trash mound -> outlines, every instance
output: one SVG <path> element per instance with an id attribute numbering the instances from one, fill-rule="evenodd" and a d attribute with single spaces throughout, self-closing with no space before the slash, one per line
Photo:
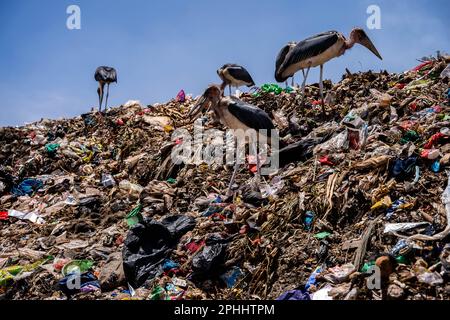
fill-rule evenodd
<path id="1" fill-rule="evenodd" d="M 224 196 L 233 166 L 172 162 L 171 151 L 183 141 L 171 135 L 175 129 L 195 130 L 186 114 L 195 101 L 183 92 L 170 102 L 145 107 L 133 100 L 104 114 L 92 112 L 73 119 L 41 121 L 17 128 L 0 128 L 0 299 L 163 299 L 269 299 L 292 300 L 351 299 L 450 299 L 450 171 L 450 97 L 448 56 L 427 61 L 410 71 L 400 74 L 366 72 L 355 74 L 348 72 L 338 84 L 326 83 L 326 115 L 322 116 L 318 85 L 307 86 L 305 100 L 299 89 L 268 84 L 251 93 L 241 94 L 241 99 L 264 109 L 273 119 L 285 147 L 279 151 L 281 169 L 258 184 L 254 180 L 255 167 L 250 164 L 239 169 L 232 199 Z M 207 127 L 225 130 L 206 116 L 202 119 Z"/>

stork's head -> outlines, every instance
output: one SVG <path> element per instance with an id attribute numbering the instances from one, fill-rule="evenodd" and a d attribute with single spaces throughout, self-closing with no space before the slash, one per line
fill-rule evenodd
<path id="1" fill-rule="evenodd" d="M 353 45 L 353 43 L 358 43 L 362 45 L 368 49 L 381 60 L 382 60 L 382 58 L 378 51 L 363 29 L 359 28 L 355 28 L 351 31 L 350 36 L 350 41 Z"/>
<path id="2" fill-rule="evenodd" d="M 189 119 L 194 119 L 201 111 L 210 109 L 211 108 L 215 108 L 219 103 L 222 97 L 222 92 L 221 88 L 217 85 L 210 85 L 205 91 L 203 95 L 199 99 L 197 103 L 192 108 L 187 115 L 191 118 Z"/>

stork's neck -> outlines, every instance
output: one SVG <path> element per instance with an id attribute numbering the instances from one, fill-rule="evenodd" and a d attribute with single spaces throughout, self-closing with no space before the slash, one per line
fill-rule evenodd
<path id="1" fill-rule="evenodd" d="M 357 44 L 359 39 L 357 29 L 353 29 L 350 33 L 349 37 L 350 38 L 345 40 L 346 49 L 351 49 L 355 44 L 356 42 Z"/>
<path id="2" fill-rule="evenodd" d="M 345 42 L 345 49 L 347 49 L 347 50 L 352 48 L 355 44 L 356 43 L 356 39 L 354 37 L 350 37 L 350 39 L 346 39 Z"/>

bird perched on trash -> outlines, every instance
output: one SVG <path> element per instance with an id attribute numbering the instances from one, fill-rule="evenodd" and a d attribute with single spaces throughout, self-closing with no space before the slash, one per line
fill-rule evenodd
<path id="1" fill-rule="evenodd" d="M 304 71 L 306 69 L 302 86 L 303 97 L 304 95 L 306 82 L 310 69 L 320 65 L 320 81 L 319 83 L 323 114 L 325 114 L 324 98 L 323 93 L 323 65 L 328 61 L 344 54 L 346 50 L 350 49 L 357 43 L 362 45 L 369 49 L 372 53 L 382 60 L 381 56 L 376 48 L 363 29 L 359 28 L 354 28 L 351 32 L 348 40 L 342 33 L 335 31 L 330 31 L 318 34 L 308 38 L 298 43 L 287 55 L 277 72 L 277 81 L 283 82 L 300 70 Z"/>
<path id="2" fill-rule="evenodd" d="M 204 93 L 198 101 L 192 108 L 188 114 L 191 119 L 195 118 L 203 109 L 212 109 L 217 117 L 224 125 L 233 130 L 240 130 L 236 134 L 247 133 L 252 129 L 256 131 L 254 137 L 256 140 L 246 135 L 246 143 L 250 143 L 257 155 L 257 142 L 263 140 L 271 144 L 270 138 L 276 133 L 274 124 L 268 114 L 260 108 L 246 103 L 234 97 L 223 97 L 222 90 L 218 85 L 211 85 L 206 89 Z M 235 167 L 230 182 L 227 194 L 231 196 L 231 190 L 239 165 L 238 159 L 236 159 Z M 260 179 L 260 170 L 259 157 L 256 155 L 257 169 L 257 178 Z"/>
<path id="3" fill-rule="evenodd" d="M 216 71 L 223 82 L 222 87 L 222 91 L 228 84 L 230 94 L 231 96 L 231 86 L 237 87 L 244 86 L 251 87 L 255 85 L 254 81 L 248 71 L 243 67 L 236 64 L 226 64 Z"/>
<path id="4" fill-rule="evenodd" d="M 291 41 L 293 42 L 288 42 L 280 51 L 277 56 L 275 66 L 275 77 L 276 81 L 281 82 L 282 82 L 286 81 L 286 86 L 287 88 L 287 77 L 286 79 L 282 79 L 279 73 L 279 70 L 281 66 L 285 60 L 287 56 L 297 44 L 297 42 Z M 293 88 L 294 84 L 294 74 L 292 74 L 292 80 L 291 85 Z"/>
<path id="5" fill-rule="evenodd" d="M 105 112 L 107 109 L 107 105 L 109 94 L 109 87 L 111 83 L 117 83 L 117 73 L 115 69 L 111 67 L 103 66 L 101 66 L 96 69 L 94 77 L 97 82 L 99 83 L 99 87 L 97 91 L 99 98 L 99 112 L 101 112 L 101 108 L 103 100 L 105 83 L 107 86 L 107 91 L 105 105 Z"/>

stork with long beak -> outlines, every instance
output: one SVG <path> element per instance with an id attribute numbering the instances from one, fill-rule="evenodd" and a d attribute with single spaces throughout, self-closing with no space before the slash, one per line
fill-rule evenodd
<path id="1" fill-rule="evenodd" d="M 241 132 L 247 132 L 252 129 L 256 131 L 255 137 L 260 141 L 263 140 L 270 144 L 270 137 L 275 127 L 271 119 L 267 113 L 258 107 L 248 104 L 234 97 L 223 97 L 221 88 L 217 85 L 211 85 L 206 90 L 202 96 L 190 111 L 188 115 L 191 120 L 197 117 L 201 111 L 208 109 L 212 109 L 218 119 L 220 119 L 221 123 L 230 129 L 237 130 Z M 237 158 L 234 169 L 229 185 L 227 194 L 231 196 L 231 189 L 235 179 L 239 166 Z M 257 141 L 245 141 L 250 143 L 253 147 L 256 155 L 257 169 L 257 178 L 260 179 L 260 167 L 259 158 L 257 154 L 256 145 Z"/>
<path id="2" fill-rule="evenodd" d="M 276 81 L 281 82 L 287 81 L 286 82 L 286 88 L 288 85 L 287 79 L 283 79 L 280 77 L 279 70 L 281 66 L 284 62 L 289 53 L 294 49 L 297 44 L 297 42 L 288 42 L 280 51 L 277 56 L 276 60 L 275 69 L 275 77 Z M 291 86 L 294 87 L 294 73 L 292 76 Z"/>
<path id="3" fill-rule="evenodd" d="M 300 70 L 304 71 L 306 69 L 302 86 L 303 97 L 304 95 L 306 82 L 310 69 L 320 65 L 320 81 L 319 83 L 323 114 L 325 114 L 323 87 L 323 66 L 327 61 L 340 56 L 353 47 L 357 43 L 362 45 L 368 49 L 381 60 L 383 59 L 376 48 L 365 32 L 360 28 L 356 28 L 352 30 L 348 40 L 342 33 L 335 31 L 331 31 L 315 35 L 300 42 L 289 52 L 277 72 L 276 77 L 278 82 L 283 82 Z"/>
<path id="4" fill-rule="evenodd" d="M 226 64 L 218 69 L 217 73 L 223 82 L 221 87 L 224 88 L 228 85 L 229 87 L 229 92 L 231 96 L 231 86 L 237 87 L 244 86 L 251 87 L 255 85 L 255 83 L 250 74 L 245 68 L 239 65 L 235 64 Z"/>
<path id="5" fill-rule="evenodd" d="M 104 91 L 105 83 L 107 86 L 107 91 L 105 105 L 105 111 L 107 111 L 107 105 L 109 94 L 109 89 L 110 83 L 117 83 L 117 73 L 115 69 L 111 67 L 103 66 L 101 66 L 96 69 L 94 77 L 97 82 L 99 83 L 99 87 L 97 91 L 99 98 L 99 112 L 101 112 L 101 108 L 103 100 L 104 95 Z"/>

